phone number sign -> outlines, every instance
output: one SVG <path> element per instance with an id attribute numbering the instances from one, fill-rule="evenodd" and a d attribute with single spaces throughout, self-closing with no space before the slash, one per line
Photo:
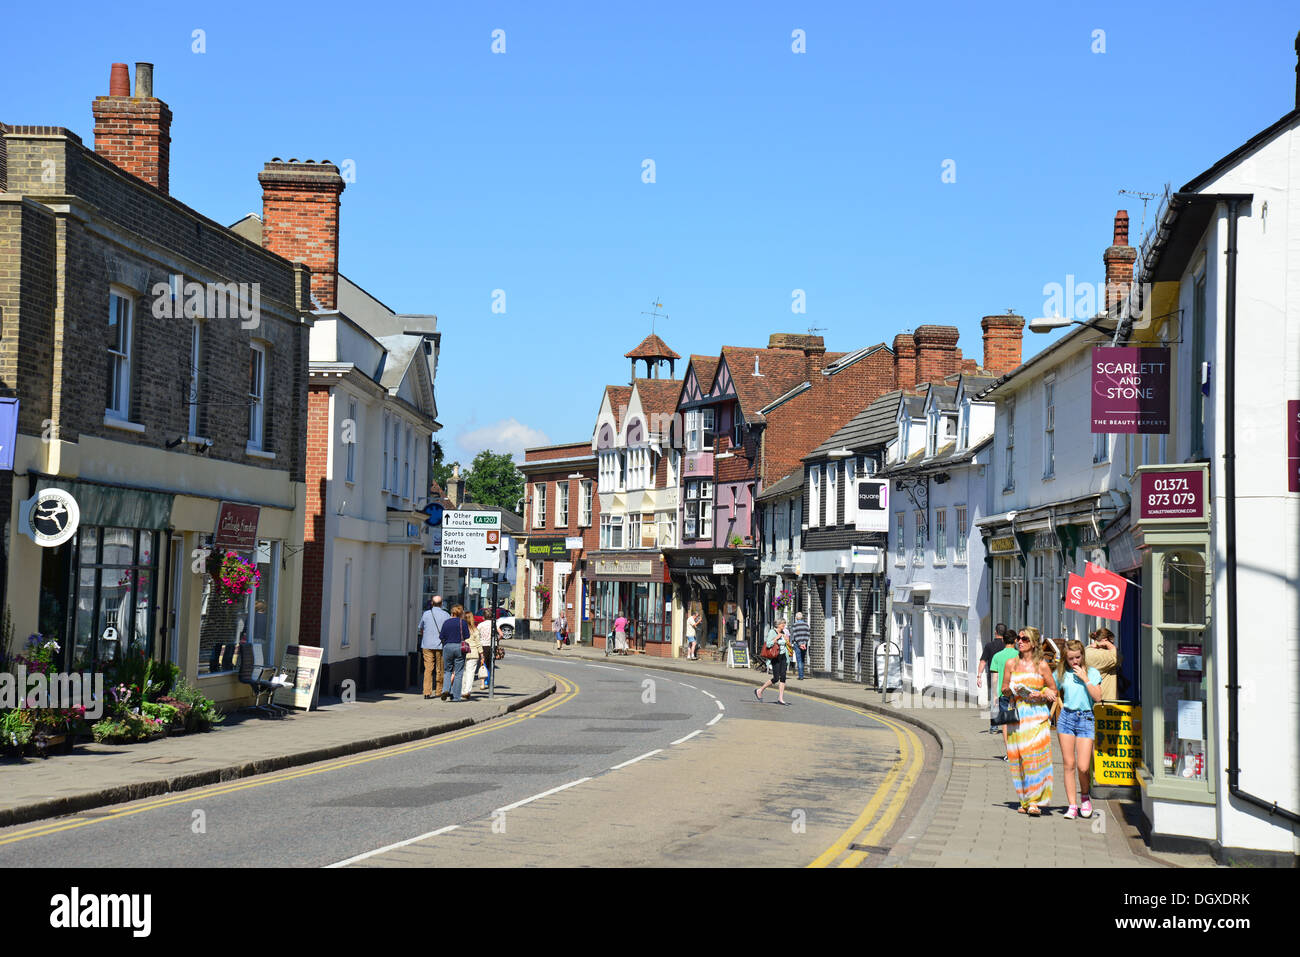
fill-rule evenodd
<path id="1" fill-rule="evenodd" d="M 1139 520 L 1178 519 L 1202 520 L 1206 518 L 1205 497 L 1205 470 L 1187 470 L 1140 472 L 1139 495 Z"/>

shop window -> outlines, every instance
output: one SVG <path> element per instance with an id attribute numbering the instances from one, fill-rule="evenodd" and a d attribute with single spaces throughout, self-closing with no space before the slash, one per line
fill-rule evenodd
<path id="1" fill-rule="evenodd" d="M 157 531 L 127 528 L 82 526 L 76 537 L 76 556 L 75 603 L 71 662 L 73 670 L 88 670 L 117 663 L 124 653 L 152 653 L 156 599 Z"/>
<path id="2" fill-rule="evenodd" d="M 1162 697 L 1160 703 L 1163 731 L 1163 756 L 1159 758 L 1164 777 L 1183 781 L 1204 781 L 1208 779 L 1208 699 L 1210 652 L 1205 640 L 1206 610 L 1206 572 L 1203 556 L 1197 552 L 1183 551 L 1165 554 L 1162 561 L 1160 611 L 1156 625 L 1163 654 L 1157 653 L 1162 675 Z"/>
<path id="3" fill-rule="evenodd" d="M 281 542 L 261 540 L 256 549 L 245 551 L 222 548 L 213 550 L 212 574 L 205 575 L 200 603 L 200 620 L 198 676 L 234 671 L 238 666 L 236 656 L 243 644 L 266 664 L 274 664 L 274 643 Z M 256 584 L 241 594 L 233 596 L 221 582 L 220 567 L 227 553 L 232 553 L 246 564 L 256 564 Z M 211 536 L 204 536 L 200 546 L 211 549 Z"/>

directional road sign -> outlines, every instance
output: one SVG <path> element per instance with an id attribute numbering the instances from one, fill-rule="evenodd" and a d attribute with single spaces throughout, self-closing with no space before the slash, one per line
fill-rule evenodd
<path id="1" fill-rule="evenodd" d="M 444 512 L 442 524 L 442 564 L 446 567 L 499 569 L 502 557 L 501 528 L 501 513 L 496 511 L 457 510 Z"/>

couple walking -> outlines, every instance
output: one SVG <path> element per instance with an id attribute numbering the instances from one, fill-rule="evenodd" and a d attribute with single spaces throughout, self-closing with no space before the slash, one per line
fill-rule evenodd
<path id="1" fill-rule="evenodd" d="M 432 699 L 435 679 L 441 689 L 440 700 L 471 700 L 470 687 L 461 688 L 465 685 L 464 674 L 467 660 L 475 660 L 475 671 L 470 686 L 480 664 L 485 668 L 482 690 L 488 690 L 492 664 L 483 649 L 490 646 L 493 619 L 487 618 L 476 627 L 471 613 L 459 605 L 453 606 L 449 612 L 443 609 L 442 595 L 434 595 L 420 622 L 421 646 L 424 665 L 423 695 L 425 699 Z"/>

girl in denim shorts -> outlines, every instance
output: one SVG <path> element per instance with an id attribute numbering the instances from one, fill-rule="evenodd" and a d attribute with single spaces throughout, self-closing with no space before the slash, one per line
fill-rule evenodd
<path id="1" fill-rule="evenodd" d="M 1084 646 L 1079 640 L 1069 640 L 1057 665 L 1057 684 L 1061 694 L 1062 709 L 1056 726 L 1065 767 L 1065 785 L 1069 806 L 1064 818 L 1071 820 L 1081 816 L 1087 819 L 1093 813 L 1090 798 L 1090 771 L 1095 739 L 1094 704 L 1102 698 L 1101 675 L 1096 668 L 1083 668 Z"/>

